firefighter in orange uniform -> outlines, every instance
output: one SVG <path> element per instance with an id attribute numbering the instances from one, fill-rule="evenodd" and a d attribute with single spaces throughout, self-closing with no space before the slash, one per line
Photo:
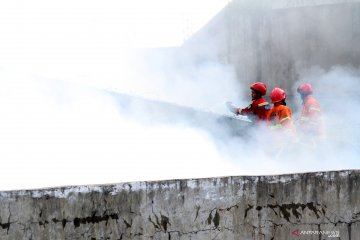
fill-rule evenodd
<path id="1" fill-rule="evenodd" d="M 286 100 L 286 95 L 285 91 L 280 88 L 274 88 L 270 95 L 271 99 L 271 101 L 274 105 L 272 109 L 271 109 L 268 117 L 268 121 L 271 126 L 271 129 L 276 130 L 278 130 L 284 133 L 290 137 L 296 137 L 296 131 L 291 117 L 292 115 L 291 109 L 286 106 L 285 98 Z"/>
<path id="2" fill-rule="evenodd" d="M 301 133 L 308 136 L 320 137 L 324 135 L 324 129 L 321 116 L 321 112 L 320 105 L 312 95 L 313 89 L 311 85 L 307 83 L 300 85 L 297 89 L 297 91 L 300 95 L 303 102 L 303 106 L 300 119 L 298 128 Z"/>
<path id="3" fill-rule="evenodd" d="M 271 108 L 268 102 L 263 97 L 266 93 L 267 89 L 265 84 L 261 82 L 256 82 L 250 86 L 251 91 L 252 103 L 247 107 L 242 109 L 237 107 L 233 106 L 231 102 L 227 102 L 226 104 L 229 110 L 234 113 L 238 115 L 244 115 L 249 117 L 253 122 L 265 121 L 267 120 L 269 111 Z"/>

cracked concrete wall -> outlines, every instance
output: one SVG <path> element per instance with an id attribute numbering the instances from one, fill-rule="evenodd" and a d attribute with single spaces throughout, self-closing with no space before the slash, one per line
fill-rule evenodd
<path id="1" fill-rule="evenodd" d="M 309 173 L 272 176 L 239 176 L 217 178 L 124 183 L 114 185 L 80 186 L 35 190 L 0 192 L 0 239 L 89 239 L 93 240 L 108 239 L 165 239 L 180 240 L 191 239 L 195 240 L 212 239 L 323 239 L 336 232 L 340 239 L 360 239 L 360 170 Z"/>

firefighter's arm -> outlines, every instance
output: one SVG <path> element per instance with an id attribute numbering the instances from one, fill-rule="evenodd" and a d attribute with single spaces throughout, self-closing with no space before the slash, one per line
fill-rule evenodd
<path id="1" fill-rule="evenodd" d="M 283 109 L 280 114 L 280 124 L 287 130 L 286 132 L 290 134 L 293 138 L 293 141 L 298 141 L 296 134 L 296 130 L 294 126 L 293 121 L 291 117 L 291 110 L 286 108 L 287 109 Z"/>
<path id="2" fill-rule="evenodd" d="M 313 118 L 317 118 L 321 116 L 321 111 L 319 107 L 317 106 L 309 106 L 308 111 L 308 113 L 309 117 L 315 119 Z"/>
<path id="3" fill-rule="evenodd" d="M 287 126 L 292 125 L 291 112 L 289 110 L 285 109 L 281 111 L 279 115 L 279 120 L 281 125 L 283 126 Z"/>
<path id="4" fill-rule="evenodd" d="M 317 124 L 319 121 L 321 116 L 321 112 L 319 106 L 307 105 L 302 112 L 300 120 L 299 125 L 306 125 L 310 123 L 311 124 Z"/>
<path id="5" fill-rule="evenodd" d="M 239 114 L 240 113 L 240 109 L 232 104 L 232 102 L 226 102 L 225 104 L 229 111 L 235 114 Z"/>
<path id="6" fill-rule="evenodd" d="M 243 115 L 247 116 L 245 115 L 255 114 L 253 113 L 257 111 L 256 110 L 257 106 L 253 103 L 251 104 L 247 107 L 242 109 L 239 109 L 239 114 Z"/>

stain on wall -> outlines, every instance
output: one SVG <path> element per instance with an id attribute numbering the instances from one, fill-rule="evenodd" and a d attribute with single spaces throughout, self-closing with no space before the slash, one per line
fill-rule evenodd
<path id="1" fill-rule="evenodd" d="M 93 240 L 108 239 L 179 239 L 295 239 L 299 236 L 303 239 L 324 239 L 332 234 L 343 239 L 357 239 L 360 234 L 360 170 L 350 170 L 346 171 L 322 172 L 269 176 L 236 176 L 216 178 L 123 183 L 114 185 L 80 186 L 47 189 L 0 192 L 0 239 L 89 239 Z"/>

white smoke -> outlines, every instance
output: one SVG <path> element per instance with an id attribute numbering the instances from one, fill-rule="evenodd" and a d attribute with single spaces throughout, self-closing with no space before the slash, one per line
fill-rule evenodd
<path id="1" fill-rule="evenodd" d="M 297 126 L 302 106 L 302 102 L 300 97 L 295 90 L 301 83 L 311 83 L 314 89 L 314 96 L 318 101 L 321 106 L 323 119 L 326 131 L 326 138 L 318 141 L 314 145 L 313 140 L 302 136 L 299 131 L 297 141 L 288 141 L 279 145 L 273 137 L 272 133 L 266 125 L 258 126 L 250 130 L 245 137 L 233 137 L 221 140 L 225 142 L 218 141 L 216 145 L 224 159 L 234 163 L 238 168 L 240 174 L 250 175 L 277 174 L 300 172 L 307 172 L 352 169 L 356 169 L 360 168 L 358 157 L 360 153 L 360 121 L 357 115 L 356 109 L 360 102 L 360 98 L 358 94 L 360 87 L 360 70 L 352 67 L 344 66 L 335 66 L 329 70 L 325 70 L 318 67 L 314 67 L 304 71 L 300 75 L 299 80 L 293 87 L 293 93 L 297 100 L 288 105 L 293 111 L 293 119 L 296 127 Z"/>
<path id="2" fill-rule="evenodd" d="M 232 175 L 254 175 L 358 168 L 359 140 L 359 121 L 354 115 L 354 108 L 359 102 L 356 92 L 359 87 L 359 71 L 350 68 L 336 67 L 329 71 L 318 69 L 311 69 L 303 74 L 298 84 L 306 82 L 313 84 L 315 95 L 321 105 L 327 130 L 327 139 L 315 150 L 298 143 L 290 143 L 278 149 L 265 126 L 254 128 L 241 136 L 235 136 L 224 134 L 225 125 L 213 125 L 219 130 L 214 133 L 192 125 L 190 119 L 184 115 L 181 119 L 172 120 L 171 116 L 167 116 L 168 121 L 158 121 L 160 117 L 141 112 L 144 107 L 136 103 L 123 107 L 116 98 L 104 91 L 40 77 L 3 71 L 1 72 L 2 86 L 0 90 L 0 108 L 2 115 L 0 122 L 0 141 L 2 148 L 0 153 L 5 169 L 1 177 L 2 183 L 1 190 L 10 189 L 45 187 L 64 185 L 93 184 L 180 178 L 193 178 Z M 207 86 L 208 77 L 194 79 L 183 79 L 172 86 L 164 77 L 160 84 L 151 86 L 160 93 L 165 90 L 163 95 L 172 101 L 187 105 L 189 101 L 195 106 L 201 106 L 213 94 L 217 94 L 209 106 L 216 102 L 224 109 L 223 102 L 228 93 L 233 94 L 241 90 L 234 80 L 230 77 L 219 84 L 215 76 L 232 76 L 231 68 L 223 67 L 219 64 L 208 69 L 204 67 L 198 70 L 200 76 L 207 75 L 213 79 Z M 153 70 L 151 77 L 155 79 L 162 65 L 160 60 L 158 66 L 152 65 Z M 294 120 L 300 113 L 294 112 Z M 297 100 L 299 110 L 302 103 Z M 185 71 L 177 74 L 187 75 Z"/>
<path id="3" fill-rule="evenodd" d="M 360 102 L 360 98 L 358 92 L 360 88 L 360 70 L 349 66 L 335 66 L 327 71 L 318 67 L 311 68 L 307 71 L 302 73 L 300 80 L 294 87 L 295 88 L 303 83 L 311 83 L 314 89 L 314 96 L 318 101 L 321 106 L 324 121 L 326 130 L 326 139 L 324 143 L 326 147 L 323 151 L 322 156 L 316 156 L 326 161 L 323 163 L 324 169 L 338 169 L 359 168 L 358 158 L 360 151 L 360 121 L 357 115 L 356 109 Z M 298 95 L 298 104 L 301 105 L 300 97 Z M 299 116 L 300 112 L 296 112 L 294 116 Z"/>
<path id="4" fill-rule="evenodd" d="M 205 177 L 223 175 L 236 172 L 231 163 L 223 161 L 208 133 L 185 125 L 158 124 L 155 117 L 154 124 L 146 124 L 128 117 L 130 110 L 119 107 L 115 99 L 104 91 L 81 87 L 58 81 L 38 78 L 23 74 L 6 73 L 1 71 L 2 87 L 0 93 L 0 109 L 2 116 L 0 123 L 0 141 L 1 149 L 0 154 L 3 164 L 3 171 L 1 175 L 1 190 L 12 189 L 46 187 L 65 185 L 112 183 L 118 182 L 193 177 Z"/>
<path id="5" fill-rule="evenodd" d="M 115 97 L 100 89 L 109 89 L 134 96 L 163 100 L 191 108 L 219 113 L 227 113 L 223 103 L 229 99 L 242 108 L 251 103 L 248 86 L 241 85 L 234 68 L 217 60 L 217 44 L 210 42 L 214 35 L 203 37 L 210 41 L 200 47 L 196 56 L 190 56 L 178 49 L 162 49 L 134 53 L 123 48 L 121 40 L 138 41 L 142 37 L 129 35 L 123 32 L 128 26 L 118 18 L 120 10 L 103 5 L 98 12 L 94 1 L 85 9 L 81 3 L 70 9 L 44 5 L 39 0 L 39 7 L 33 7 L 35 12 L 29 11 L 31 5 L 21 9 L 28 19 L 13 21 L 13 26 L 0 25 L 5 33 L 1 41 L 0 72 L 1 85 L 0 92 L 0 139 L 2 167 L 0 190 L 82 184 L 95 184 L 180 178 L 212 177 L 230 175 L 250 175 L 359 168 L 359 163 L 355 160 L 359 154 L 359 121 L 354 113 L 359 100 L 356 93 L 359 89 L 359 71 L 341 66 L 328 71 L 317 68 L 304 71 L 299 82 L 311 82 L 323 110 L 328 139 L 316 151 L 299 143 L 289 143 L 280 148 L 275 146 L 266 126 L 252 129 L 240 136 L 223 133 L 227 126 L 214 123 L 212 132 L 193 124 L 188 116 L 172 115 L 164 116 L 152 109 L 143 112 L 144 106 L 135 101 L 123 107 Z M 5 7 L 2 16 L 15 20 L 16 11 L 11 12 Z M 301 102 L 297 101 L 297 106 L 289 106 L 295 109 L 301 109 Z M 64 16 L 70 16 L 67 22 L 63 23 Z M 161 32 L 147 32 L 152 36 Z M 45 21 L 50 14 L 49 21 Z"/>

